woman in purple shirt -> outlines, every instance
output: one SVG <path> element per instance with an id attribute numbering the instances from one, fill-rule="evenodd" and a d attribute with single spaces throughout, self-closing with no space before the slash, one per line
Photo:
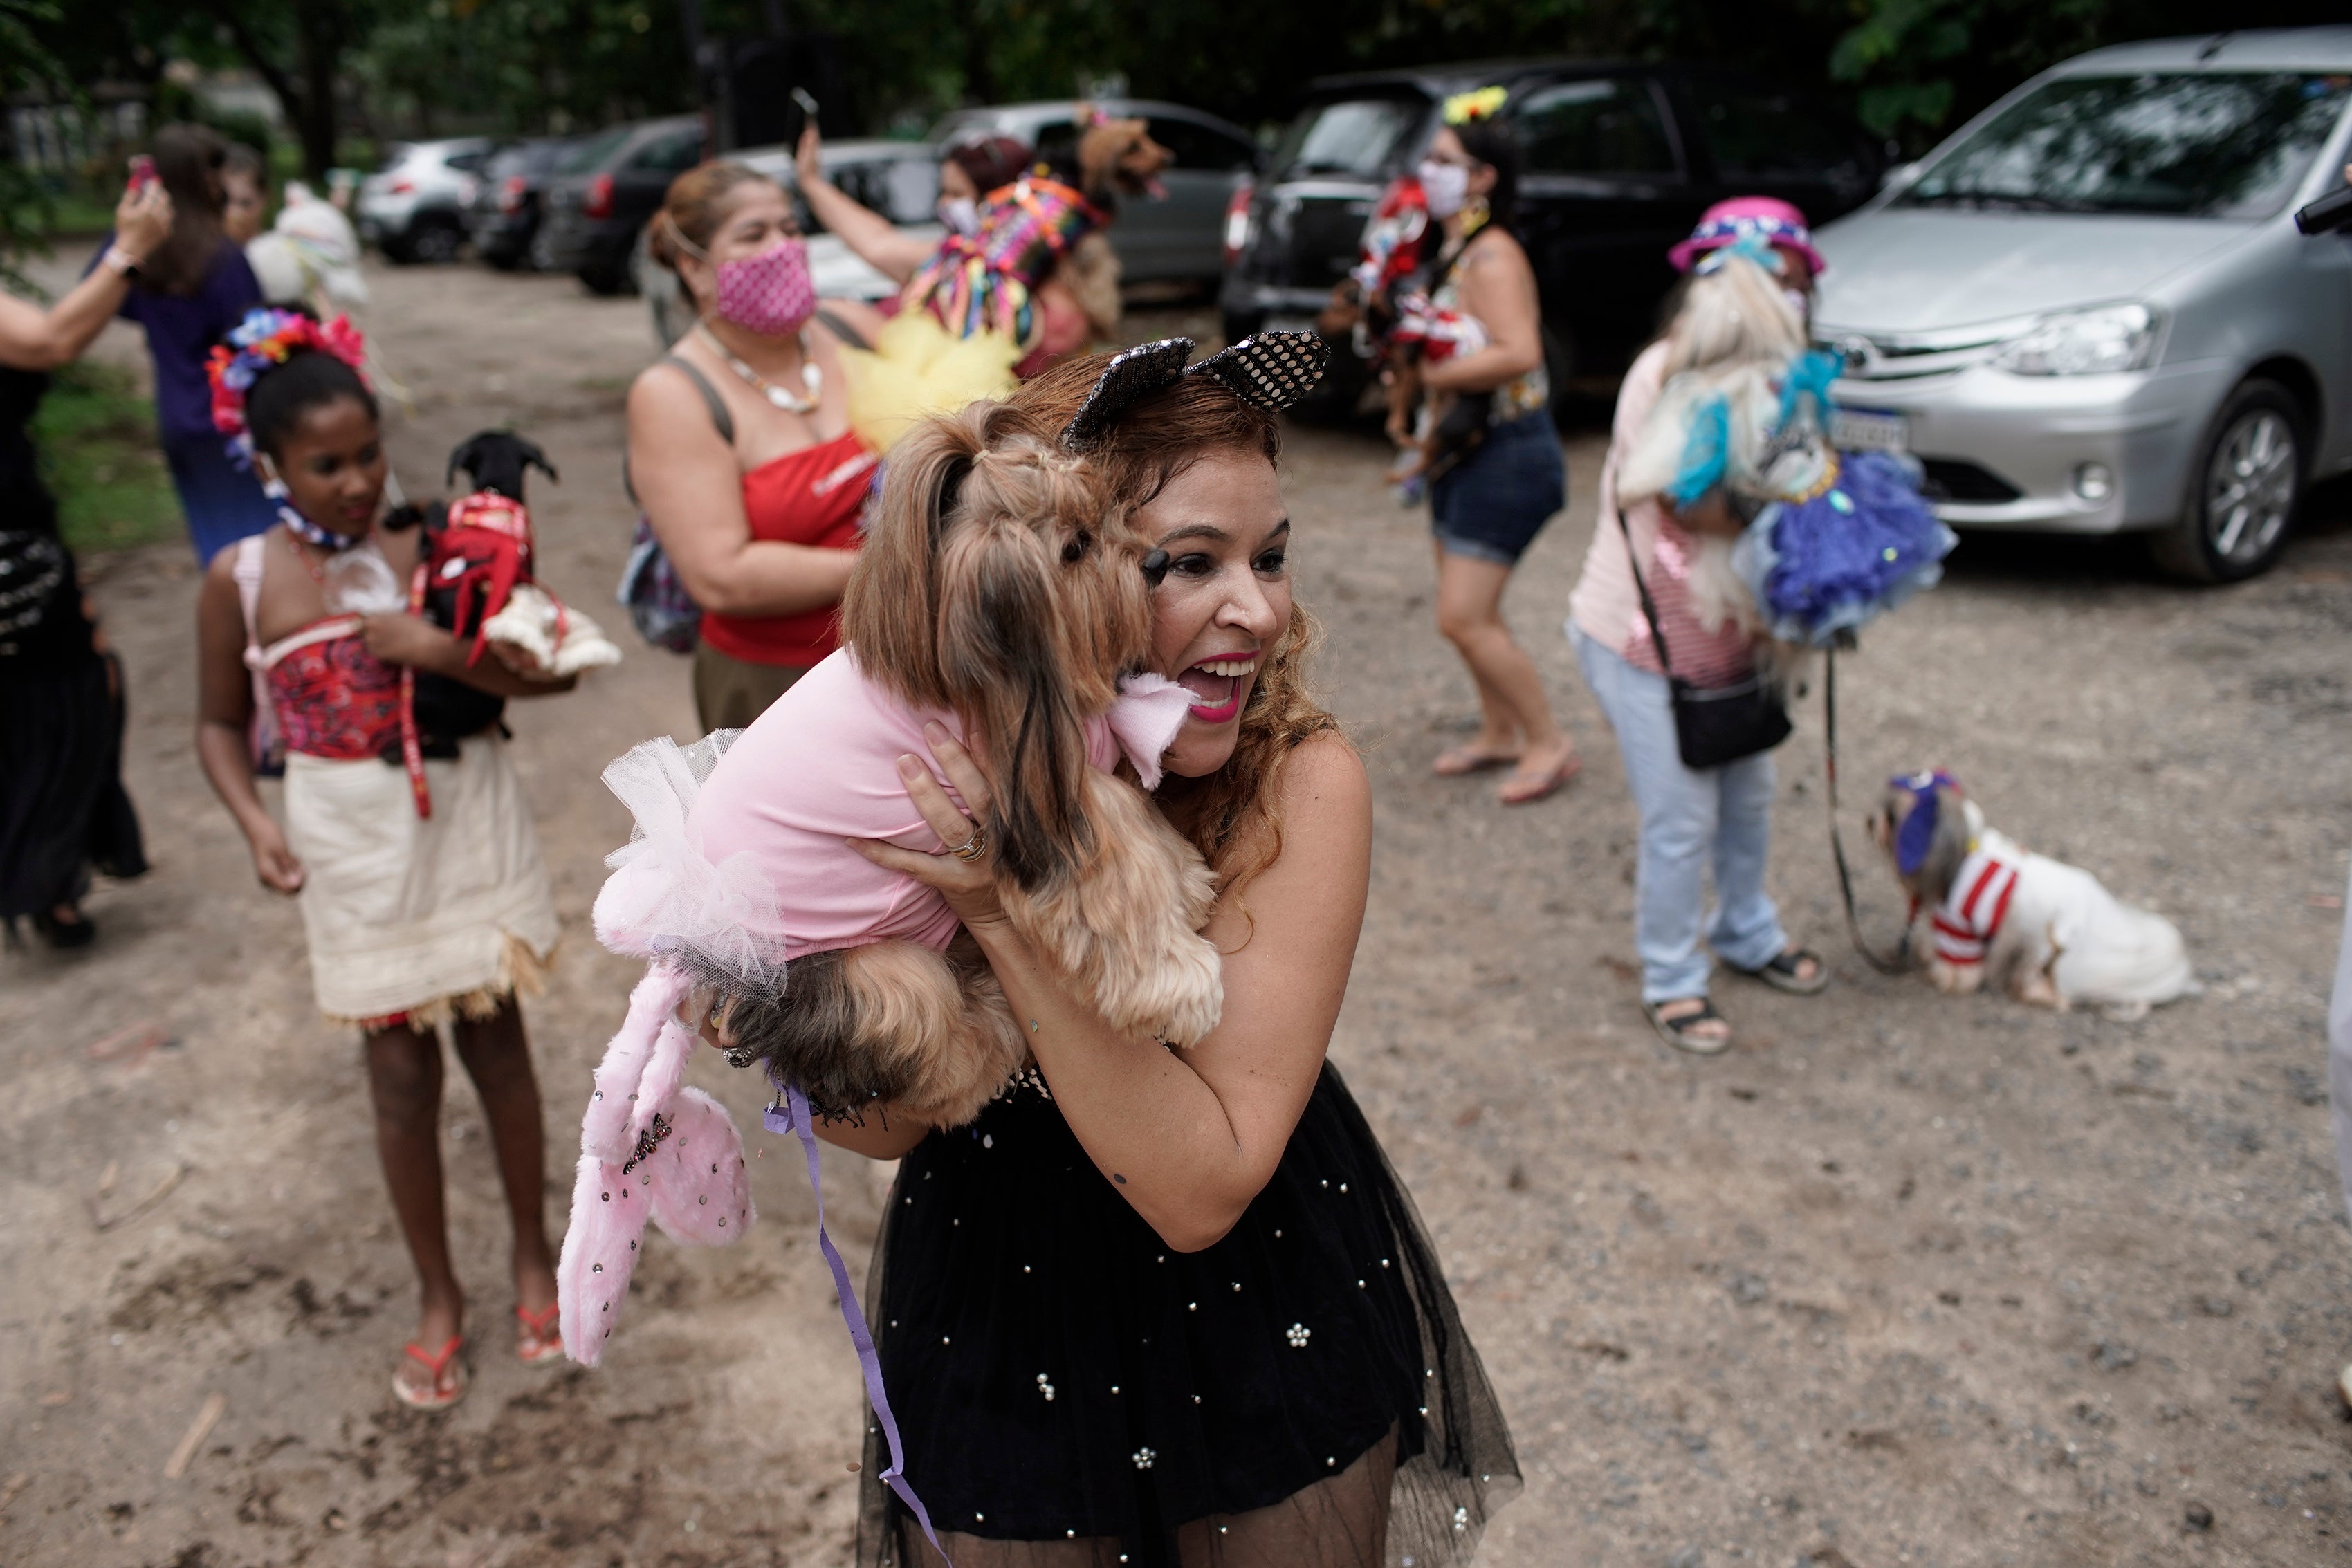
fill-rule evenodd
<path id="1" fill-rule="evenodd" d="M 143 327 L 153 365 L 160 436 L 200 563 L 206 563 L 224 547 L 271 526 L 278 510 L 251 473 L 234 465 L 212 421 L 205 367 L 211 349 L 263 298 L 241 248 L 226 237 L 224 229 L 226 143 L 208 128 L 173 124 L 160 131 L 152 146 L 157 172 L 177 214 L 170 240 L 141 267 L 137 283 L 118 313 Z"/>

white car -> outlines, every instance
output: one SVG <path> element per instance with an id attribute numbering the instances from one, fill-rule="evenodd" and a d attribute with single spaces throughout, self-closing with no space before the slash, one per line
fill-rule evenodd
<path id="1" fill-rule="evenodd" d="M 456 259 L 467 236 L 463 215 L 476 195 L 479 173 L 498 144 L 483 137 L 392 144 L 382 169 L 361 181 L 354 205 L 362 241 L 376 245 L 387 259 L 398 263 L 446 263 Z"/>
<path id="2" fill-rule="evenodd" d="M 936 218 L 938 183 L 936 150 L 925 143 L 877 140 L 856 140 L 825 143 L 822 160 L 828 177 L 864 205 L 890 218 L 904 233 L 933 243 L 946 232 Z M 837 236 L 818 229 L 803 204 L 794 202 L 806 239 L 812 276 L 818 298 L 878 301 L 897 294 L 899 285 L 856 256 Z M 692 312 L 675 275 L 652 258 L 642 233 L 631 262 L 639 289 L 646 300 L 656 339 L 667 349 L 692 325 Z M 769 147 L 739 151 L 725 155 L 769 176 L 791 191 L 796 184 L 791 148 Z"/>
<path id="3" fill-rule="evenodd" d="M 1847 362 L 1836 389 L 1841 444 L 1907 450 L 1922 461 L 1936 509 L 1952 527 L 2086 533 L 2147 532 L 2163 566 L 2189 580 L 2237 580 L 2268 569 L 2283 548 L 2299 496 L 2310 480 L 2352 469 L 2352 237 L 2298 233 L 2294 211 L 2341 184 L 2352 148 L 2352 26 L 2134 43 L 2077 57 L 2028 81 L 1967 124 L 1863 207 L 1817 233 L 1826 257 L 1813 332 Z"/>

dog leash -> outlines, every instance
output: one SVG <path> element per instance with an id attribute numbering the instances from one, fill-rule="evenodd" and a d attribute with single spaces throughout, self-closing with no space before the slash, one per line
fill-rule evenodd
<path id="1" fill-rule="evenodd" d="M 1843 849 L 1839 819 L 1835 662 L 1837 648 L 1834 643 L 1824 651 L 1824 747 L 1830 836 L 1850 938 L 1856 951 L 1879 973 L 1891 976 L 1903 973 L 1909 967 L 1911 932 L 1906 923 L 1892 959 L 1882 956 L 1863 938 L 1848 860 Z"/>
<path id="2" fill-rule="evenodd" d="M 818 1150 L 808 1101 L 800 1087 L 787 1082 L 778 1084 L 778 1098 L 766 1107 L 762 1122 L 772 1134 L 794 1133 L 803 1148 L 816 1207 L 819 1246 L 836 1283 L 838 1305 L 858 1359 L 868 1398 L 887 1447 L 890 1460 L 878 1478 L 914 1514 L 929 1545 L 953 1568 L 920 1500 L 904 1478 L 901 1437 L 886 1392 L 877 1351 L 843 1260 L 824 1224 Z"/>

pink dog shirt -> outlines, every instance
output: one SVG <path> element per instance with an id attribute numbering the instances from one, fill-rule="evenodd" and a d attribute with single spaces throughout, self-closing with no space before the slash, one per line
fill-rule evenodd
<path id="1" fill-rule="evenodd" d="M 918 811 L 895 768 L 902 754 L 930 760 L 922 725 L 935 719 L 961 740 L 962 724 L 949 711 L 912 708 L 860 673 L 845 647 L 823 660 L 734 739 L 698 789 L 687 766 L 667 767 L 663 758 L 682 756 L 667 740 L 643 745 L 607 770 L 606 779 L 637 816 L 639 838 L 610 859 L 616 870 L 597 903 L 599 938 L 617 950 L 648 957 L 684 949 L 746 975 L 802 956 L 898 937 L 942 951 L 959 925 L 941 894 L 910 877 L 876 865 L 844 841 L 851 837 L 887 841 L 919 852 L 940 853 L 947 847 Z M 1125 751 L 1147 789 L 1157 786 L 1160 757 L 1183 723 L 1193 698 L 1181 685 L 1152 674 L 1128 678 L 1111 714 L 1087 724 L 1087 761 L 1108 770 Z M 670 789 L 648 791 L 649 768 L 660 770 Z M 933 774 L 952 798 L 961 799 L 932 761 Z"/>

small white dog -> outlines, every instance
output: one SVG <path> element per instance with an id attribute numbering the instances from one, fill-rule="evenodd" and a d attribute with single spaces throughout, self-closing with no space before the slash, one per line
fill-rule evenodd
<path id="1" fill-rule="evenodd" d="M 2063 1011 L 2077 1003 L 2099 1007 L 2112 1018 L 2137 1018 L 2151 1008 L 2199 991 L 2179 929 L 2158 915 L 2121 903 L 2089 872 L 2027 850 L 1985 824 L 1983 813 L 1949 776 L 1938 770 L 1893 779 L 1869 828 L 1912 900 L 1912 918 L 1929 915 L 1934 932 L 1928 977 L 1948 995 L 1975 991 L 1990 976 L 2018 999 Z"/>

